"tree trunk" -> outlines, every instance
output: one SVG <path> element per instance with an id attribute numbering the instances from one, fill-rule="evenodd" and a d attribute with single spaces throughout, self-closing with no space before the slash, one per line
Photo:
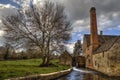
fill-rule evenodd
<path id="1" fill-rule="evenodd" d="M 50 62 L 48 53 L 47 55 L 43 55 L 42 58 L 42 64 L 39 65 L 43 67 L 46 66 L 44 67 L 49 66 L 49 62 Z"/>
<path id="2" fill-rule="evenodd" d="M 42 66 L 49 66 L 50 62 L 50 53 L 49 55 L 50 51 L 50 34 L 48 35 L 49 37 L 48 38 L 46 47 L 43 45 L 44 46 L 43 51 L 43 61 Z M 43 40 L 43 42 L 44 42 L 44 41 Z"/>
<path id="3" fill-rule="evenodd" d="M 9 52 L 9 48 L 6 48 L 6 51 L 4 57 L 5 60 L 8 59 Z"/>
<path id="4" fill-rule="evenodd" d="M 47 55 L 46 65 L 49 65 L 50 63 L 49 55 L 48 57 Z"/>
<path id="5" fill-rule="evenodd" d="M 47 55 L 43 57 L 42 58 L 42 64 L 39 65 L 43 67 L 45 66 L 49 66 L 50 62 L 50 59 L 48 55 Z"/>
<path id="6" fill-rule="evenodd" d="M 45 63 L 45 58 L 42 58 L 42 64 L 40 65 L 44 65 Z"/>

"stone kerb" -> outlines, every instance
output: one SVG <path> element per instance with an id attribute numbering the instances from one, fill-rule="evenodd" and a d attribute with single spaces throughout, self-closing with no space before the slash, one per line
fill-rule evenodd
<path id="1" fill-rule="evenodd" d="M 7 80 L 48 80 L 57 78 L 65 75 L 70 73 L 72 70 L 73 69 L 67 69 L 69 70 L 65 70 L 51 73 L 45 74 L 39 74 L 27 76 L 23 77 L 14 78 L 8 79 L 4 79 Z"/>

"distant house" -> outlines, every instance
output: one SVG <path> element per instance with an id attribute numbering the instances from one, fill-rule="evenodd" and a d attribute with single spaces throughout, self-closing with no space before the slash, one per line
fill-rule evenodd
<path id="1" fill-rule="evenodd" d="M 85 57 L 83 56 L 77 56 L 76 59 L 76 67 L 85 67 Z"/>
<path id="2" fill-rule="evenodd" d="M 110 76 L 120 76 L 120 36 L 110 35 L 103 35 L 101 31 L 99 36 L 98 33 L 97 26 L 96 11 L 95 7 L 92 7 L 90 10 L 90 24 L 91 22 L 90 30 L 90 34 L 86 34 L 84 35 L 83 46 L 83 53 L 86 59 L 86 67 L 97 70 L 98 71 L 102 72 Z"/>
<path id="3" fill-rule="evenodd" d="M 59 59 L 59 63 L 65 65 L 70 65 L 71 67 L 72 63 L 72 56 L 67 52 L 69 51 L 65 51 L 60 55 Z"/>

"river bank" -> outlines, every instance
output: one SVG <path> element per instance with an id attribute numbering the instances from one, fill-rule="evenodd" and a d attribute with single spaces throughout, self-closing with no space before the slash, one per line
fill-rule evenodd
<path id="1" fill-rule="evenodd" d="M 84 68 L 78 68 L 80 69 L 76 68 L 73 68 L 73 71 L 69 74 L 65 76 L 61 77 L 57 79 L 54 80 L 120 80 L 120 77 L 113 77 L 107 76 L 98 72 L 96 72 L 96 71 Z"/>
<path id="2" fill-rule="evenodd" d="M 7 79 L 5 80 L 49 80 L 57 78 L 68 74 L 72 71 L 72 69 L 69 69 L 61 71 L 45 74 L 39 74 L 33 75 L 22 77 L 15 78 Z"/>
<path id="3" fill-rule="evenodd" d="M 51 63 L 54 64 L 48 67 L 39 67 L 40 63 L 41 65 L 42 60 L 40 59 L 29 59 L 27 60 L 23 60 L 9 61 L 0 61 L 0 80 L 2 80 L 12 78 L 22 77 L 31 75 L 40 74 L 46 74 L 60 71 L 70 69 L 68 68 L 72 68 L 69 66 L 60 65 L 58 62 L 58 60 L 51 60 Z"/>

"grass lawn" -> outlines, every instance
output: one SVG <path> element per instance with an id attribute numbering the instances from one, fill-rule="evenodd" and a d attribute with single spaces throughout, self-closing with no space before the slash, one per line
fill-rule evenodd
<path id="1" fill-rule="evenodd" d="M 29 75 L 36 74 L 41 74 L 54 72 L 67 69 L 71 67 L 69 66 L 63 66 L 56 63 L 59 61 L 55 60 L 50 61 L 57 66 L 59 67 L 39 67 L 40 63 L 42 62 L 41 59 L 30 59 L 28 60 L 23 60 L 9 61 L 0 61 L 0 80 L 8 78 L 11 78 L 16 77 Z"/>

